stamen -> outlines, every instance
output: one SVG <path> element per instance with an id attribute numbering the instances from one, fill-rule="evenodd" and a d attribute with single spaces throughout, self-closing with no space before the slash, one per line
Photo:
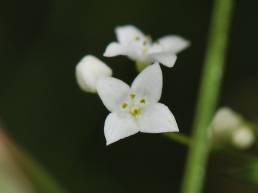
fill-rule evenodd
<path id="1" fill-rule="evenodd" d="M 134 93 L 132 93 L 129 95 L 131 99 L 134 99 L 136 96 L 136 94 Z"/>
<path id="2" fill-rule="evenodd" d="M 139 35 L 138 37 L 137 35 L 134 39 L 135 41 L 139 41 L 140 39 Z"/>
<path id="3" fill-rule="evenodd" d="M 135 117 L 141 114 L 141 109 L 139 107 L 135 106 L 130 109 L 130 114 Z"/>
<path id="4" fill-rule="evenodd" d="M 143 97 L 140 101 L 141 104 L 145 104 L 146 102 L 146 101 Z"/>
<path id="5" fill-rule="evenodd" d="M 128 103 L 124 102 L 122 104 L 121 102 L 121 107 L 122 109 L 126 109 L 128 107 Z"/>

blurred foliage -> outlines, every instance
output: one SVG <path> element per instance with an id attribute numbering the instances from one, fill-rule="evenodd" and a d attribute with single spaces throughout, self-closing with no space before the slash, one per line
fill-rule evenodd
<path id="1" fill-rule="evenodd" d="M 5 136 L 1 133 L 0 134 L 0 192 L 3 193 L 35 193 L 32 187 L 32 185 L 24 173 L 14 160 L 13 156 L 8 149 L 8 145 L 6 144 L 6 140 Z"/>
<path id="2" fill-rule="evenodd" d="M 7 193 L 66 193 L 66 191 L 58 184 L 56 182 L 43 168 L 24 151 L 12 142 L 2 130 L 0 130 L 0 192 Z"/>
<path id="3" fill-rule="evenodd" d="M 223 149 L 218 149 L 212 154 L 210 166 L 211 173 L 209 173 L 213 175 L 212 179 L 216 179 L 215 178 L 220 176 L 220 177 L 228 180 L 229 181 L 234 182 L 240 186 L 242 186 L 239 191 L 240 192 L 244 191 L 249 192 L 257 192 L 258 180 L 258 156 L 249 152 L 242 152 L 235 150 L 229 149 L 225 149 L 221 148 Z M 222 187 L 218 187 L 222 190 L 224 189 L 223 185 Z M 218 166 L 222 166 L 219 169 Z"/>
<path id="4" fill-rule="evenodd" d="M 248 161 L 245 165 L 245 166 L 240 172 L 236 173 L 236 176 L 243 180 L 244 180 L 255 185 L 258 185 L 258 158 L 256 161 L 252 160 L 253 161 Z"/>

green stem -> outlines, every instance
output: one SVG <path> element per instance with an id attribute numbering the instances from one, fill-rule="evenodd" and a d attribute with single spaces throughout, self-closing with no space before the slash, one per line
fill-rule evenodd
<path id="1" fill-rule="evenodd" d="M 164 133 L 163 135 L 169 138 L 170 139 L 171 139 L 183 145 L 190 145 L 191 141 L 191 139 L 187 136 L 182 134 L 176 133 Z"/>
<path id="2" fill-rule="evenodd" d="M 190 148 L 185 170 L 185 173 L 182 185 L 182 193 L 200 193 L 202 189 L 209 149 L 209 145 L 208 131 L 209 125 L 215 110 L 219 94 L 219 90 L 223 73 L 224 62 L 225 58 L 226 48 L 230 22 L 233 9 L 234 0 L 215 0 L 215 3 L 211 20 L 208 47 L 204 64 L 204 68 L 198 100 L 193 127 L 193 133 L 192 144 Z"/>

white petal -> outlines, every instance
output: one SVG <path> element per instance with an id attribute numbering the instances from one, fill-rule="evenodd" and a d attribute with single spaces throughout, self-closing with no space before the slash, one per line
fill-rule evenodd
<path id="1" fill-rule="evenodd" d="M 77 64 L 76 69 L 76 76 L 77 82 L 78 84 L 81 89 L 87 92 L 92 92 L 92 93 L 96 92 L 96 83 L 99 78 L 111 76 L 112 75 L 112 71 L 110 67 L 109 67 L 104 63 L 97 58 L 91 55 L 87 55 Z"/>
<path id="2" fill-rule="evenodd" d="M 190 44 L 190 42 L 183 38 L 179 36 L 171 35 L 167 35 L 169 36 L 165 36 L 159 39 L 157 44 L 160 44 L 162 46 L 163 50 L 164 51 L 168 51 L 175 54 L 183 50 L 189 46 Z"/>
<path id="3" fill-rule="evenodd" d="M 150 133 L 172 132 L 178 132 L 179 130 L 175 119 L 168 107 L 163 104 L 159 103 L 157 103 L 145 109 L 145 111 L 139 117 L 138 122 L 140 129 L 141 132 Z"/>
<path id="4" fill-rule="evenodd" d="M 138 60 L 141 55 L 141 47 L 136 44 L 138 43 L 133 43 L 129 45 L 123 45 L 119 43 L 115 42 L 111 42 L 107 47 L 103 55 L 106 57 L 112 57 L 120 55 L 123 55 L 128 57 L 133 60 Z"/>
<path id="5" fill-rule="evenodd" d="M 158 102 L 161 96 L 162 90 L 162 72 L 160 67 L 159 64 L 153 64 L 143 70 L 135 79 L 132 84 L 132 85 L 131 89 L 136 93 L 146 97 L 149 101 L 149 103 L 153 103 Z"/>
<path id="6" fill-rule="evenodd" d="M 127 97 L 130 89 L 128 85 L 122 81 L 118 79 L 109 77 L 105 78 L 103 78 L 98 81 L 97 84 L 97 91 L 103 103 L 110 112 L 111 110 L 111 112 L 117 109 L 122 101 Z"/>
<path id="7" fill-rule="evenodd" d="M 144 36 L 144 35 L 140 30 L 135 27 L 131 25 L 127 25 L 125 26 L 121 26 L 116 28 L 115 31 L 117 38 L 119 42 L 119 43 L 123 44 L 127 44 L 130 43 L 130 42 L 135 40 L 135 38 L 143 38 Z"/>
<path id="8" fill-rule="evenodd" d="M 106 144 L 108 145 L 115 142 L 119 140 L 135 134 L 139 131 L 137 124 L 131 116 L 126 116 L 122 117 L 115 113 L 110 113 L 106 119 L 105 121 L 104 130 L 106 140 Z"/>
<path id="9" fill-rule="evenodd" d="M 155 43 L 151 44 L 151 45 L 148 50 L 148 54 L 151 54 L 149 55 L 159 53 L 163 53 L 164 51 L 163 47 L 159 44 L 158 43 Z"/>
<path id="10" fill-rule="evenodd" d="M 165 52 L 160 52 L 162 53 L 157 53 L 149 55 L 153 58 L 153 60 L 162 64 L 170 68 L 173 67 L 176 61 L 177 57 L 176 55 L 171 53 Z"/>
<path id="11" fill-rule="evenodd" d="M 124 55 L 126 51 L 126 50 L 123 46 L 118 43 L 114 42 L 113 42 L 109 44 L 106 49 L 104 53 L 104 56 L 107 57 L 112 57 L 120 55 Z"/>

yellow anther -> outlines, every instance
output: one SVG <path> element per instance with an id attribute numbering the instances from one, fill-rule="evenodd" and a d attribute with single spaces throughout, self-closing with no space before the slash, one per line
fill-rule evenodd
<path id="1" fill-rule="evenodd" d="M 133 99 L 137 96 L 136 95 L 135 93 L 131 93 L 130 96 L 131 99 Z"/>
<path id="2" fill-rule="evenodd" d="M 146 102 L 146 101 L 143 97 L 140 101 L 141 104 L 145 104 Z"/>
<path id="3" fill-rule="evenodd" d="M 139 107 L 135 106 L 130 109 L 130 114 L 135 117 L 141 114 L 141 109 Z"/>
<path id="4" fill-rule="evenodd" d="M 128 107 L 128 103 L 124 102 L 122 104 L 121 102 L 121 107 L 122 109 L 126 109 Z"/>
<path id="5" fill-rule="evenodd" d="M 138 37 L 137 35 L 134 39 L 135 41 L 139 41 L 140 39 L 139 35 Z"/>

